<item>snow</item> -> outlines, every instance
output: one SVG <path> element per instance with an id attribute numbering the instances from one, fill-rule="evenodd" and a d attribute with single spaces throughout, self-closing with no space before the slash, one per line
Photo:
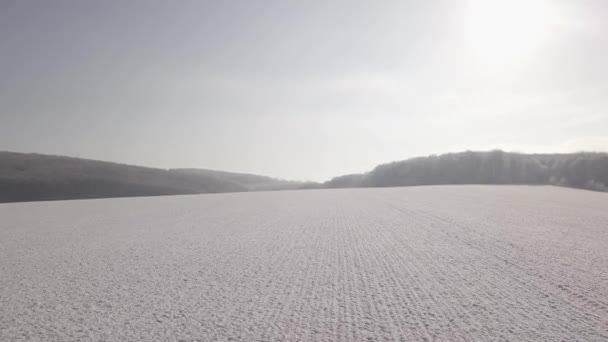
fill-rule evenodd
<path id="1" fill-rule="evenodd" d="M 608 194 L 552 187 L 500 186 L 435 186 L 402 188 L 313 190 L 1 204 L 0 209 L 0 341 L 480 341 L 608 341 Z"/>

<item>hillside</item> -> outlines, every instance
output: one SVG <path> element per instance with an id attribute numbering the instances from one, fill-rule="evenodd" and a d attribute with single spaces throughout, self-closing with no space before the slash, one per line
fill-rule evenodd
<path id="1" fill-rule="evenodd" d="M 237 173 L 203 169 L 169 169 L 171 173 L 189 176 L 200 177 L 207 177 L 211 179 L 215 179 L 221 181 L 227 181 L 252 191 L 261 190 L 272 190 L 295 189 L 299 188 L 304 183 L 300 182 L 284 180 L 270 177 L 243 173 Z"/>
<path id="2" fill-rule="evenodd" d="M 307 183 L 284 180 L 265 176 L 203 169 L 160 169 L 93 160 L 52 155 L 0 152 L 0 202 L 144 196 L 298 189 L 376 187 L 430 185 L 455 184 L 511 184 L 554 185 L 601 191 L 608 191 L 608 153 L 538 154 L 509 153 L 497 150 L 488 152 L 464 152 L 414 158 L 402 161 L 383 164 L 364 174 L 353 174 L 336 177 L 324 183 Z"/>
<path id="3" fill-rule="evenodd" d="M 368 173 L 347 175 L 334 178 L 323 185 L 329 188 L 406 186 L 452 184 L 548 184 L 601 191 L 608 191 L 608 153 L 538 154 L 509 153 L 498 150 L 488 152 L 475 152 L 471 151 L 415 158 L 402 161 L 379 165 Z"/>
<path id="4" fill-rule="evenodd" d="M 0 152 L 0 202 L 9 202 L 47 200 L 165 195 L 252 191 L 272 188 L 276 189 L 296 187 L 297 182 L 289 182 L 261 176 L 206 170 L 183 169 L 167 170 L 70 157 L 8 152 Z"/>

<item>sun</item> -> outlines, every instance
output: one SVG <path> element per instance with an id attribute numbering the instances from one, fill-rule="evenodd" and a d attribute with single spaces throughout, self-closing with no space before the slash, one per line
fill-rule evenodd
<path id="1" fill-rule="evenodd" d="M 546 39 L 550 36 L 555 14 L 555 4 L 550 0 L 469 0 L 464 14 L 464 33 L 467 44 L 477 65 L 493 71 L 507 70 L 520 65 L 533 56 L 539 50 Z"/>

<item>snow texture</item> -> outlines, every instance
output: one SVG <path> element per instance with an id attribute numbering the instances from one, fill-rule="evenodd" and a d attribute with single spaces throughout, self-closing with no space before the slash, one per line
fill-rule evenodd
<path id="1" fill-rule="evenodd" d="M 426 187 L 292 191 L 0 204 L 0 341 L 509 341 L 608 341 L 608 194 L 552 187 L 498 186 L 434 186 Z"/>

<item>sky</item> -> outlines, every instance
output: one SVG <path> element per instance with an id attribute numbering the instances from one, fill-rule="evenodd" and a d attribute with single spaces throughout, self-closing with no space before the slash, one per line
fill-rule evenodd
<path id="1" fill-rule="evenodd" d="M 522 152 L 567 152 L 608 149 L 608 1 L 598 0 L 568 0 L 306 1 L 275 0 L 255 1 L 156 1 L 152 0 L 62 1 L 0 0 L 0 150 L 66 155 L 163 168 L 193 167 L 253 173 L 289 179 L 322 181 L 338 175 L 368 171 L 378 164 L 418 156 L 468 150 L 500 149 Z"/>

